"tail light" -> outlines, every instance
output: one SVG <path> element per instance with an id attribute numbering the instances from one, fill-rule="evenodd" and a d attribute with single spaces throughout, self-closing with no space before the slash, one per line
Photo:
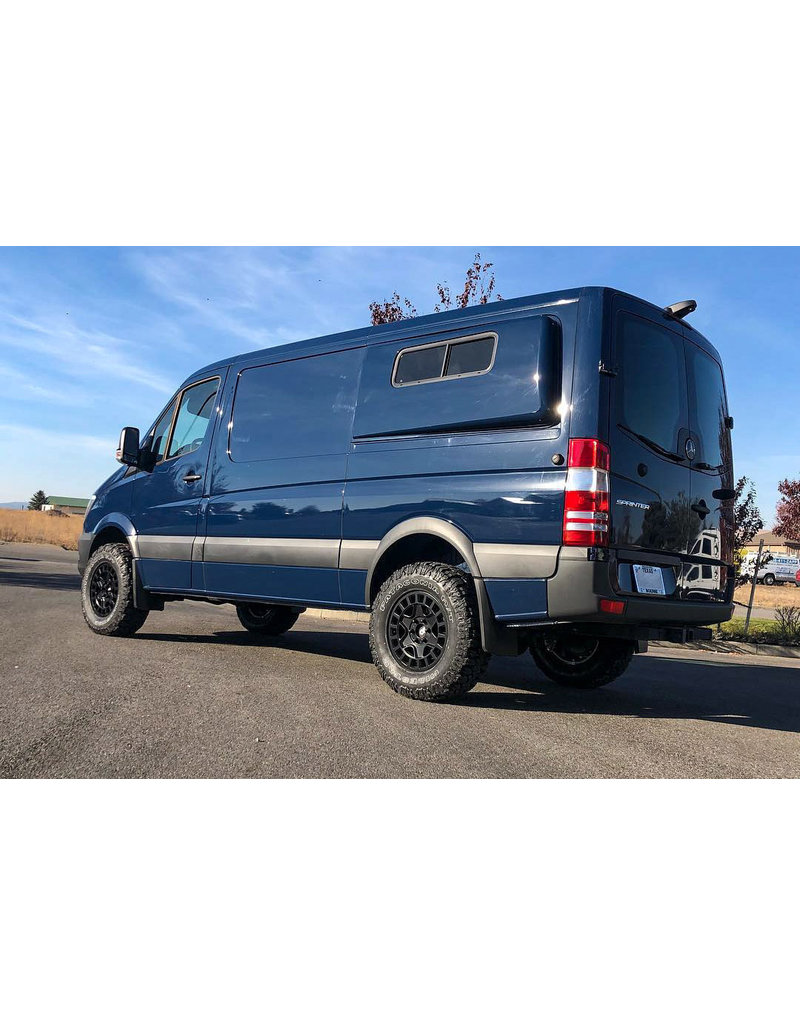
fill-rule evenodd
<path id="1" fill-rule="evenodd" d="M 608 446 L 595 439 L 571 439 L 569 443 L 569 454 L 565 498 L 562 540 L 564 545 L 585 546 L 607 546 L 609 530 L 609 477 L 610 455 Z"/>

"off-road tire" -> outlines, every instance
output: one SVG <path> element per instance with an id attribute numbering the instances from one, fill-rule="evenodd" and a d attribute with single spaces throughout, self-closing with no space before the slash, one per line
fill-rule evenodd
<path id="1" fill-rule="evenodd" d="M 454 566 L 435 562 L 420 562 L 401 567 L 383 583 L 375 599 L 370 619 L 369 640 L 373 661 L 385 682 L 399 694 L 416 700 L 445 701 L 460 698 L 475 686 L 487 667 L 489 656 L 482 648 L 477 600 L 473 583 L 469 575 Z M 397 623 L 403 601 L 413 601 L 415 594 L 421 594 L 428 610 L 440 609 L 430 616 L 439 618 L 441 639 L 439 659 L 431 666 L 415 670 L 397 659 L 404 656 L 398 649 Z M 389 638 L 390 622 L 393 636 Z"/>
<path id="2" fill-rule="evenodd" d="M 141 628 L 148 616 L 148 611 L 134 608 L 134 579 L 131 552 L 125 543 L 101 545 L 89 558 L 81 583 L 81 599 L 83 616 L 90 629 L 101 635 L 127 637 L 132 636 Z M 98 590 L 106 591 L 100 597 L 109 603 L 110 611 L 104 614 L 98 602 Z M 109 582 L 109 587 L 100 587 L 101 572 Z M 112 572 L 116 579 L 116 595 L 113 595 Z"/>
<path id="3" fill-rule="evenodd" d="M 302 613 L 301 609 L 286 606 L 251 603 L 247 604 L 241 603 L 236 606 L 237 615 L 242 625 L 250 632 L 266 636 L 276 637 L 283 634 L 292 628 Z"/>
<path id="4" fill-rule="evenodd" d="M 605 638 L 571 637 L 535 640 L 530 647 L 530 651 L 537 666 L 548 678 L 561 685 L 582 689 L 596 689 L 609 683 L 618 677 L 628 668 L 634 653 L 634 645 L 630 641 Z M 558 655 L 559 645 L 573 643 L 577 640 L 587 644 L 586 651 L 576 663 L 572 663 L 565 657 Z M 592 643 L 596 643 L 596 649 L 591 650 Z"/>

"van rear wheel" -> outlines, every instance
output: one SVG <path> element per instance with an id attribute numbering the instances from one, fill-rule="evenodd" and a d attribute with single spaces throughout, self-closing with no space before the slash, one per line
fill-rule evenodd
<path id="1" fill-rule="evenodd" d="M 774 574 L 769 573 L 764 576 L 763 581 L 765 585 L 769 586 L 773 586 L 776 582 L 776 578 Z"/>
<path id="2" fill-rule="evenodd" d="M 567 635 L 539 638 L 531 644 L 530 651 L 537 666 L 547 677 L 561 685 L 583 689 L 599 688 L 614 680 L 628 668 L 634 652 L 634 645 L 631 641 L 588 636 Z"/>
<path id="3" fill-rule="evenodd" d="M 301 609 L 286 606 L 251 603 L 249 604 L 237 604 L 236 609 L 238 618 L 243 626 L 250 632 L 273 637 L 281 635 L 291 629 L 302 613 Z"/>
<path id="4" fill-rule="evenodd" d="M 392 574 L 382 585 L 375 600 L 370 620 L 369 639 L 372 658 L 385 682 L 399 694 L 417 700 L 442 701 L 460 698 L 475 686 L 488 665 L 489 655 L 482 649 L 477 601 L 473 581 L 467 574 L 451 565 L 433 562 L 419 562 L 402 567 Z"/>

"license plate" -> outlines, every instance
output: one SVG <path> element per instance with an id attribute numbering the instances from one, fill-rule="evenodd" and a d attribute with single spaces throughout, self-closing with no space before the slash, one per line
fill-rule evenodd
<path id="1" fill-rule="evenodd" d="M 633 567 L 633 575 L 637 592 L 642 594 L 655 595 L 665 595 L 665 588 L 662 569 L 658 567 L 634 564 Z"/>

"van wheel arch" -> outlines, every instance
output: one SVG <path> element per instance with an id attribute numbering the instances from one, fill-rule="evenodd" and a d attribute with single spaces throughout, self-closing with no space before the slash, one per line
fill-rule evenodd
<path id="1" fill-rule="evenodd" d="M 471 542 L 458 528 L 449 523 L 427 517 L 402 523 L 388 532 L 379 546 L 366 580 L 365 597 L 367 605 L 371 607 L 379 589 L 394 571 L 403 565 L 421 561 L 432 561 L 452 565 L 463 565 L 471 576 L 476 577 L 480 575 Z"/>
<path id="2" fill-rule="evenodd" d="M 371 609 L 379 589 L 392 574 L 404 565 L 422 561 L 431 561 L 462 568 L 471 579 L 475 589 L 478 606 L 482 646 L 486 652 L 513 655 L 521 653 L 517 637 L 503 637 L 495 621 L 484 582 L 481 576 L 471 541 L 460 529 L 449 522 L 432 517 L 420 517 L 399 524 L 387 533 L 379 546 L 367 577 L 365 589 L 365 604 Z"/>
<path id="3" fill-rule="evenodd" d="M 98 548 L 107 544 L 125 544 L 135 557 L 136 552 L 133 549 L 129 536 L 118 526 L 114 525 L 109 525 L 104 527 L 97 533 L 92 542 L 89 553 L 90 557 Z"/>

